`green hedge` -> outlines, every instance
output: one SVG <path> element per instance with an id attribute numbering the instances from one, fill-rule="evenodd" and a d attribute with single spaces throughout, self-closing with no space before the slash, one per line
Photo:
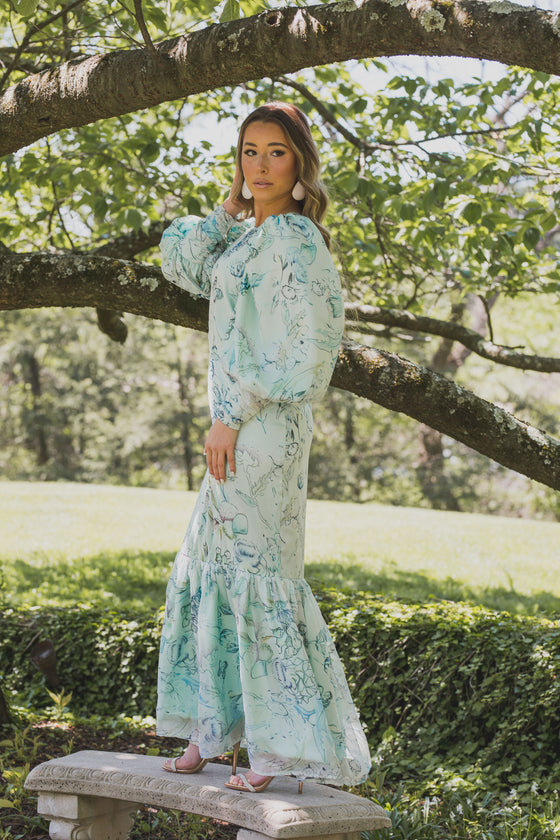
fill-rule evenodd
<path id="1" fill-rule="evenodd" d="M 537 618 L 523 618 L 462 604 L 442 603 L 415 606 L 369 598 L 332 597 L 322 601 L 322 608 L 351 681 L 353 695 L 368 730 L 369 741 L 384 761 L 393 762 L 402 775 L 436 774 L 439 767 L 442 781 L 530 791 L 536 785 L 545 790 L 558 789 L 560 776 L 560 622 Z"/>
<path id="2" fill-rule="evenodd" d="M 52 640 L 57 656 L 57 669 L 64 690 L 73 692 L 71 708 L 76 714 L 125 715 L 153 715 L 155 710 L 157 664 L 162 615 L 149 614 L 129 616 L 103 609 L 81 608 L 38 608 L 30 610 L 6 610 L 0 613 L 0 665 L 5 686 L 17 692 L 25 704 L 35 708 L 53 705 L 45 690 L 45 680 L 32 663 L 30 653 L 37 641 Z"/>
<path id="3" fill-rule="evenodd" d="M 318 597 L 341 656 L 374 753 L 400 777 L 439 778 L 445 784 L 480 784 L 527 789 L 535 782 L 543 789 L 557 787 L 560 776 L 560 621 L 516 617 L 462 604 L 438 603 L 417 606 L 387 601 L 363 594 L 350 597 L 325 590 Z M 8 610 L 1 613 L 0 660 L 5 686 L 17 692 L 26 704 L 39 709 L 51 704 L 44 690 L 44 679 L 30 662 L 29 652 L 36 640 L 51 639 L 56 648 L 63 687 L 73 693 L 71 707 L 76 714 L 153 715 L 155 707 L 157 659 L 161 614 L 128 617 L 108 611 L 76 608 L 72 610 Z"/>

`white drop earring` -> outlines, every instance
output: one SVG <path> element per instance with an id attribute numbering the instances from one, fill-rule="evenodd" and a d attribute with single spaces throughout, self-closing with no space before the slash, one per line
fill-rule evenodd
<path id="1" fill-rule="evenodd" d="M 305 199 L 306 193 L 305 189 L 300 180 L 298 180 L 294 186 L 292 190 L 292 197 L 297 201 L 301 201 Z"/>
<path id="2" fill-rule="evenodd" d="M 245 180 L 243 181 L 242 190 L 242 195 L 246 200 L 250 200 L 253 196 Z"/>

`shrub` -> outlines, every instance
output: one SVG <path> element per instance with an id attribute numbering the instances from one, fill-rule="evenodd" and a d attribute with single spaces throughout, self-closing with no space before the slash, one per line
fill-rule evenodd
<path id="1" fill-rule="evenodd" d="M 523 791 L 558 787 L 560 764 L 560 622 L 538 618 L 518 617 L 481 608 L 447 602 L 413 606 L 362 595 L 352 598 L 331 593 L 321 599 L 321 605 L 350 678 L 352 692 L 379 759 L 392 762 L 402 775 L 414 776 L 419 768 L 440 776 L 443 783 L 459 785 L 468 784 Z"/>
<path id="2" fill-rule="evenodd" d="M 417 605 L 386 601 L 367 594 L 345 595 L 323 590 L 318 597 L 341 656 L 375 757 L 400 778 L 439 780 L 440 786 L 450 788 L 467 786 L 517 790 L 552 789 L 560 774 L 560 622 L 537 618 L 517 617 L 476 607 L 446 602 Z M 0 659 L 5 681 L 27 704 L 37 708 L 48 702 L 43 679 L 31 663 L 29 653 L 34 641 L 50 638 L 56 647 L 63 689 L 72 692 L 72 707 L 76 713 L 151 715 L 155 709 L 157 660 L 162 613 L 128 616 L 98 609 L 42 610 L 5 610 L 1 615 Z"/>
<path id="3" fill-rule="evenodd" d="M 17 692 L 25 704 L 39 708 L 48 702 L 44 679 L 32 664 L 30 653 L 36 641 L 52 640 L 57 656 L 57 670 L 64 690 L 72 692 L 72 708 L 76 713 L 108 715 L 127 714 L 152 715 L 155 709 L 157 661 L 161 628 L 161 615 L 148 613 L 128 616 L 105 609 L 77 607 L 71 610 L 60 608 L 52 609 L 42 608 L 7 610 L 1 614 L 0 662 L 5 675 L 5 684 Z"/>

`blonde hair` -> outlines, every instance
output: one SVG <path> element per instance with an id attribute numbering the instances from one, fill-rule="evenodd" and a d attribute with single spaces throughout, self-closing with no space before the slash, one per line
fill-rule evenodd
<path id="1" fill-rule="evenodd" d="M 243 122 L 240 130 L 237 148 L 237 161 L 241 161 L 243 143 L 246 129 L 252 122 L 274 122 L 280 125 L 284 132 L 289 145 L 296 157 L 298 178 L 305 190 L 305 198 L 299 202 L 302 215 L 309 217 L 320 231 L 327 246 L 330 247 L 330 233 L 321 223 L 326 213 L 328 205 L 328 198 L 326 190 L 320 178 L 320 161 L 318 151 L 307 120 L 302 111 L 290 103 L 275 101 L 261 106 L 251 113 Z M 246 199 L 241 195 L 241 184 L 232 198 L 244 205 L 246 218 L 254 215 L 254 199 Z"/>

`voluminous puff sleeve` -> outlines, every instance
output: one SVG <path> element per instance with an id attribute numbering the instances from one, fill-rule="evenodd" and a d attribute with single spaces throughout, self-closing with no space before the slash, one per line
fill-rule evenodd
<path id="1" fill-rule="evenodd" d="M 237 295 L 233 304 L 233 314 L 222 337 L 222 352 L 213 356 L 211 375 L 211 400 L 214 416 L 232 428 L 238 428 L 269 402 L 310 402 L 322 397 L 328 386 L 337 357 L 343 330 L 344 317 L 339 276 L 319 231 L 308 218 L 291 214 L 270 217 L 251 234 L 249 258 L 229 261 L 228 269 L 237 279 Z"/>
<path id="2" fill-rule="evenodd" d="M 162 271 L 167 280 L 195 296 L 209 298 L 211 286 L 211 276 L 214 263 L 231 243 L 232 239 L 231 235 L 238 226 L 235 219 L 226 212 L 223 207 L 219 207 L 204 219 L 194 216 L 187 216 L 176 219 L 164 232 L 160 245 L 162 257 Z"/>

